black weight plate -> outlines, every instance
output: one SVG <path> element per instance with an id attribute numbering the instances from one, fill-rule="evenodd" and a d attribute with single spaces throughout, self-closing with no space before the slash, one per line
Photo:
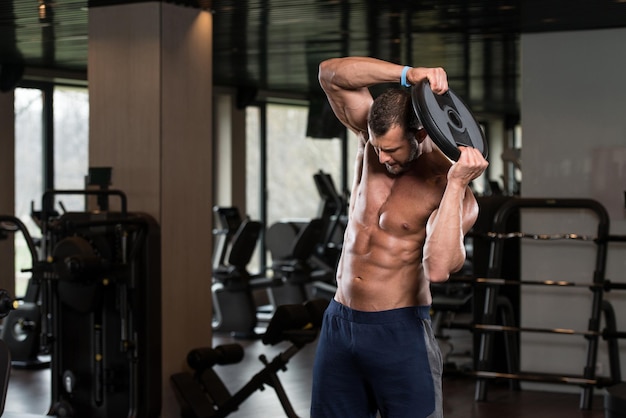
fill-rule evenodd
<path id="1" fill-rule="evenodd" d="M 460 156 L 459 146 L 472 147 L 478 149 L 486 159 L 488 152 L 487 143 L 483 131 L 473 115 L 462 99 L 451 90 L 441 95 L 433 93 L 427 80 L 412 87 L 411 94 L 413 106 L 419 120 L 432 140 L 449 159 L 456 161 Z"/>

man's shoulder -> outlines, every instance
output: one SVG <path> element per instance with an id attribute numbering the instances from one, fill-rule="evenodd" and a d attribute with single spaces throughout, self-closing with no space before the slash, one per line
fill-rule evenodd
<path id="1" fill-rule="evenodd" d="M 435 148 L 430 152 L 425 153 L 419 156 L 417 167 L 421 172 L 425 173 L 427 177 L 447 176 L 448 172 L 453 163 L 437 148 Z"/>

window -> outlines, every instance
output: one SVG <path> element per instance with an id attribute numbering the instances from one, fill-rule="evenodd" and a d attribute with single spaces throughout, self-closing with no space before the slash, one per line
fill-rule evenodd
<path id="1" fill-rule="evenodd" d="M 54 89 L 54 188 L 60 190 L 83 190 L 85 186 L 85 177 L 88 173 L 88 140 L 89 128 L 88 123 L 89 115 L 88 94 L 86 89 L 78 88 L 59 87 Z M 85 202 L 83 196 L 66 196 L 58 198 L 67 210 L 76 211 L 85 211 Z"/>
<path id="2" fill-rule="evenodd" d="M 306 133 L 308 110 L 306 106 L 268 104 L 267 109 L 267 222 L 269 226 L 278 221 L 286 219 L 310 219 L 316 217 L 321 201 L 313 177 L 315 173 L 321 170 L 331 175 L 338 187 L 341 175 L 342 146 L 339 139 L 321 140 L 306 138 Z"/>
<path id="3" fill-rule="evenodd" d="M 343 145 L 340 139 L 321 140 L 306 137 L 308 109 L 305 105 L 267 103 L 259 107 L 249 106 L 246 110 L 246 136 L 247 158 L 246 163 L 247 177 L 246 184 L 247 214 L 254 219 L 260 219 L 268 229 L 275 223 L 286 220 L 308 220 L 318 216 L 322 201 L 313 177 L 320 170 L 331 175 L 338 191 L 342 192 Z M 252 264 L 262 268 L 255 257 Z M 356 148 L 356 140 L 353 147 L 349 147 L 352 153 Z M 265 220 L 263 215 L 262 204 L 265 204 Z M 348 161 L 353 161 L 353 157 L 348 157 Z M 347 175 L 351 175 L 353 171 L 349 170 Z M 260 161 L 266 155 L 265 161 Z"/>
<path id="4" fill-rule="evenodd" d="M 261 220 L 261 172 L 262 168 L 261 159 L 261 113 L 260 108 L 256 106 L 247 106 L 246 111 L 246 197 L 247 213 L 252 219 Z"/>
<path id="5" fill-rule="evenodd" d="M 42 197 L 47 185 L 52 185 L 56 189 L 84 189 L 84 180 L 88 170 L 88 91 L 83 88 L 61 87 L 51 87 L 47 85 L 40 88 L 15 88 L 15 214 L 27 227 L 32 237 L 39 238 L 41 234 L 39 229 L 31 217 L 32 208 L 40 210 Z M 19 297 L 24 295 L 30 275 L 21 271 L 31 267 L 32 261 L 27 247 L 22 235 L 18 233 L 15 237 L 16 267 L 16 282 L 15 295 Z M 75 196 L 64 196 L 62 199 L 63 207 L 69 210 L 84 211 L 84 200 Z M 50 132 L 50 127 L 45 125 L 47 120 L 53 120 L 53 138 L 47 137 L 46 132 Z M 50 90 L 54 93 L 51 101 L 46 100 L 46 95 Z M 52 119 L 44 117 L 49 112 L 53 115 Z M 54 155 L 48 155 L 53 149 Z M 54 108 L 48 109 L 52 104 Z"/>
<path id="6" fill-rule="evenodd" d="M 41 236 L 39 229 L 31 218 L 31 203 L 39 204 L 43 190 L 44 156 L 44 143 L 42 138 L 43 126 L 43 92 L 38 89 L 16 88 L 15 93 L 15 100 L 14 104 L 15 114 L 15 214 L 26 226 L 33 237 Z M 22 234 L 16 232 L 15 239 L 15 259 L 16 277 L 15 296 L 20 297 L 24 295 L 30 274 L 21 271 L 32 266 L 31 256 Z"/>

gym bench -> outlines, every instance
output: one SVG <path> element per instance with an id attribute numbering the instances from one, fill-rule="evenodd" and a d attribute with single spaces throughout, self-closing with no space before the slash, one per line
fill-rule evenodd
<path id="1" fill-rule="evenodd" d="M 238 363 L 244 356 L 243 347 L 239 344 L 226 344 L 211 348 L 199 348 L 191 350 L 187 357 L 187 363 L 194 372 L 184 372 L 172 374 L 170 382 L 181 408 L 181 418 L 218 418 L 225 417 L 236 410 L 246 399 L 258 390 L 263 390 L 266 384 L 274 389 L 288 418 L 298 418 L 278 377 L 277 372 L 287 370 L 286 366 L 290 359 L 306 345 L 314 341 L 317 337 L 324 311 L 329 303 L 326 299 L 315 299 L 299 304 L 290 304 L 278 306 L 262 338 L 264 345 L 275 345 L 285 341 L 291 344 L 288 348 L 277 355 L 269 362 L 263 354 L 259 358 L 265 367 L 257 373 L 240 389 L 232 395 L 212 367 L 217 364 L 224 365 Z"/>

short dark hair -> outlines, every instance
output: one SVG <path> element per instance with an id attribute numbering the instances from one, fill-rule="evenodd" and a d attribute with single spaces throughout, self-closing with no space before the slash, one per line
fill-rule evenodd
<path id="1" fill-rule="evenodd" d="M 406 89 L 391 88 L 386 90 L 375 99 L 370 109 L 368 119 L 368 125 L 373 134 L 377 136 L 384 135 L 394 126 L 398 125 L 403 126 L 407 133 L 416 133 L 421 125 L 414 110 L 410 94 Z"/>

